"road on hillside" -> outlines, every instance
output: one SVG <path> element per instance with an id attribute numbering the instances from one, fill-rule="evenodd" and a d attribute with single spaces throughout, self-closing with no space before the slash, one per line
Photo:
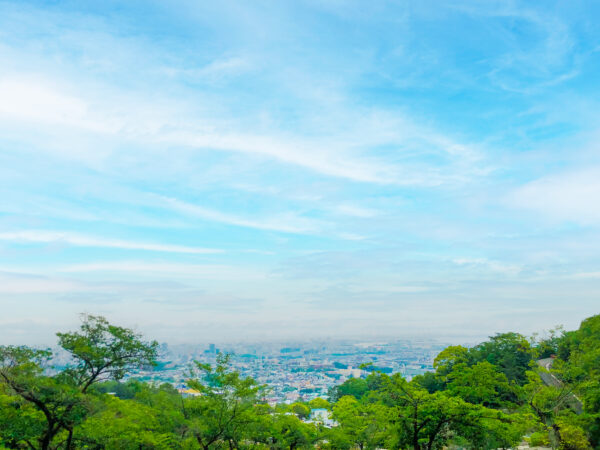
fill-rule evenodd
<path id="1" fill-rule="evenodd" d="M 543 382 L 548 386 L 561 387 L 563 383 L 555 376 L 550 371 L 554 362 L 554 358 L 546 358 L 537 360 L 537 364 L 549 372 L 540 372 L 540 376 Z M 583 410 L 583 406 L 581 401 L 578 397 L 573 394 L 570 394 L 571 398 L 569 404 L 572 408 L 577 414 L 581 414 Z"/>

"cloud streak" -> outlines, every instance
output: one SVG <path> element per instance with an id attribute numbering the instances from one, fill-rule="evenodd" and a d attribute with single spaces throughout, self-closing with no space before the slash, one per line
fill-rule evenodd
<path id="1" fill-rule="evenodd" d="M 165 207 L 184 214 L 203 219 L 236 226 L 271 231 L 276 231 L 288 233 L 309 234 L 318 232 L 322 224 L 317 221 L 307 219 L 291 213 L 283 214 L 279 217 L 256 220 L 251 220 L 207 208 L 173 198 L 161 196 L 156 196 L 156 199 Z"/>
<path id="2" fill-rule="evenodd" d="M 597 149 L 600 32 L 591 19 L 600 15 L 600 7 L 588 4 L 578 9 L 552 2 L 547 5 L 456 2 L 433 9 L 427 2 L 404 5 L 387 1 L 369 9 L 302 1 L 278 5 L 181 2 L 167 8 L 158 2 L 121 4 L 0 2 L 0 249 L 5 285 L 0 305 L 22 324 L 36 315 L 57 322 L 88 308 L 162 332 L 193 336 L 201 323 L 211 338 L 225 335 L 225 322 L 237 333 L 256 327 L 304 336 L 336 326 L 352 334 L 354 323 L 373 333 L 404 328 L 438 332 L 451 312 L 453 328 L 485 323 L 487 336 L 503 325 L 559 322 L 568 296 L 571 321 L 597 307 L 600 228 L 600 168 Z"/>
<path id="3" fill-rule="evenodd" d="M 43 243 L 62 244 L 83 247 L 90 247 L 111 248 L 125 250 L 138 250 L 158 252 L 198 254 L 208 254 L 221 253 L 222 249 L 203 248 L 197 247 L 129 241 L 116 239 L 109 239 L 100 237 L 84 235 L 76 233 L 59 231 L 35 230 L 26 230 L 14 232 L 0 232 L 0 240 L 15 243 L 32 243 L 36 244 Z"/>
<path id="4" fill-rule="evenodd" d="M 590 167 L 583 169 L 570 171 L 549 175 L 530 182 L 516 189 L 508 196 L 507 200 L 510 205 L 541 214 L 550 220 L 576 223 L 584 225 L 595 225 L 600 224 L 600 209 L 597 205 L 600 198 L 600 167 Z"/>

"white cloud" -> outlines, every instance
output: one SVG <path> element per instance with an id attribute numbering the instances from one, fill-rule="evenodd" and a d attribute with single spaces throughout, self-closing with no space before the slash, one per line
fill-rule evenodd
<path id="1" fill-rule="evenodd" d="M 567 278 L 580 279 L 600 279 L 600 272 L 582 272 L 580 273 L 576 273 L 568 275 Z"/>
<path id="2" fill-rule="evenodd" d="M 0 79 L 0 117 L 32 126 L 50 126 L 53 133 L 61 133 L 55 127 L 66 127 L 87 133 L 100 134 L 143 144 L 156 144 L 245 154 L 269 158 L 328 176 L 369 183 L 402 185 L 433 186 L 452 181 L 462 181 L 480 172 L 470 167 L 481 158 L 478 151 L 427 128 L 418 126 L 397 113 L 371 111 L 350 113 L 341 111 L 342 116 L 327 134 L 311 138 L 306 138 L 307 133 L 285 133 L 275 128 L 259 133 L 246 131 L 244 125 L 221 119 L 213 114 L 201 113 L 186 99 L 178 97 L 148 99 L 144 94 L 123 91 L 115 86 L 103 86 L 97 94 L 84 88 L 82 81 L 75 80 L 70 85 L 47 78 L 18 72 Z M 413 162 L 402 163 L 379 157 L 373 157 L 370 148 L 382 144 L 398 147 L 398 154 L 413 157 L 421 152 L 430 153 L 440 152 L 449 155 L 451 169 L 441 173 L 435 167 Z M 111 155 L 110 149 L 104 148 L 99 151 L 83 151 L 78 145 L 73 156 L 96 162 L 99 157 Z M 146 151 L 139 153 L 129 150 L 128 157 L 144 161 L 147 157 Z M 343 105 L 344 110 L 352 109 L 351 105 Z M 354 123 L 353 129 L 348 129 L 348 123 Z M 65 157 L 65 150 L 61 148 L 60 152 Z"/>
<path id="3" fill-rule="evenodd" d="M 204 248 L 185 246 L 150 243 L 139 242 L 105 238 L 85 235 L 69 232 L 38 230 L 26 230 L 28 231 L 6 232 L 0 232 L 0 240 L 13 242 L 28 243 L 64 243 L 69 245 L 87 247 L 117 248 L 127 250 L 141 250 L 163 252 L 201 254 L 223 252 L 219 249 Z"/>
<path id="4" fill-rule="evenodd" d="M 366 239 L 368 237 L 359 234 L 353 233 L 342 232 L 337 234 L 337 236 L 341 239 L 352 241 L 361 241 Z"/>
<path id="5" fill-rule="evenodd" d="M 170 208 L 181 213 L 204 219 L 232 225 L 258 229 L 284 232 L 291 233 L 309 233 L 318 231 L 321 227 L 321 223 L 318 221 L 304 218 L 294 214 L 280 214 L 279 216 L 255 220 L 243 218 L 235 215 L 225 213 L 186 202 L 170 197 L 156 196 L 160 201 L 162 205 Z"/>
<path id="6" fill-rule="evenodd" d="M 365 157 L 353 156 L 344 150 L 334 149 L 326 142 L 304 142 L 300 138 L 291 136 L 285 139 L 272 136 L 247 134 L 243 133 L 237 134 L 231 133 L 205 134 L 192 131 L 181 131 L 161 136 L 157 136 L 157 140 L 167 143 L 174 143 L 192 147 L 244 153 L 273 158 L 281 162 L 298 166 L 326 175 L 362 182 L 389 184 L 398 182 L 397 168 Z"/>
<path id="7" fill-rule="evenodd" d="M 511 206 L 527 209 L 541 214 L 550 219 L 588 225 L 600 223 L 600 210 L 598 206 L 600 201 L 600 166 L 546 176 L 525 185 L 515 190 L 508 196 L 507 201 Z"/>
<path id="8" fill-rule="evenodd" d="M 362 218 L 371 218 L 376 216 L 380 214 L 380 211 L 373 209 L 351 204 L 341 204 L 334 209 L 340 214 L 345 215 Z"/>
<path id="9" fill-rule="evenodd" d="M 175 76 L 187 78 L 195 80 L 206 80 L 220 82 L 229 76 L 234 76 L 239 75 L 249 69 L 253 65 L 246 58 L 239 56 L 235 57 L 226 57 L 217 59 L 200 68 L 184 69 L 175 69 L 171 67 L 167 67 L 162 70 L 170 76 Z"/>
<path id="10" fill-rule="evenodd" d="M 247 267 L 239 265 L 197 264 L 189 264 L 164 262 L 135 261 L 116 261 L 85 263 L 54 268 L 56 272 L 63 273 L 114 272 L 119 273 L 128 272 L 140 275 L 160 275 L 169 278 L 188 278 L 193 279 L 230 281 L 235 279 L 237 281 L 254 281 L 263 280 L 268 277 L 267 273 L 257 268 Z"/>
<path id="11" fill-rule="evenodd" d="M 513 264 L 509 264 L 484 258 L 456 258 L 451 261 L 457 265 L 461 266 L 480 267 L 487 269 L 493 272 L 502 273 L 506 275 L 516 275 L 524 269 L 521 265 Z"/>
<path id="12" fill-rule="evenodd" d="M 60 125 L 80 128 L 88 131 L 106 133 L 113 133 L 118 131 L 118 124 L 104 116 L 95 121 L 89 105 L 83 98 L 64 92 L 61 88 L 54 85 L 46 79 L 20 74 L 16 76 L 0 79 L 0 117 L 7 119 L 51 125 Z"/>
<path id="13" fill-rule="evenodd" d="M 82 286 L 74 281 L 58 279 L 50 279 L 45 277 L 8 273 L 0 273 L 0 293 L 7 294 L 51 294 L 69 293 L 75 291 L 81 290 Z"/>
<path id="14" fill-rule="evenodd" d="M 168 101 L 160 107 L 162 113 L 148 113 L 157 110 L 155 105 L 126 93 L 111 91 L 105 99 L 84 98 L 69 92 L 57 83 L 24 74 L 18 74 L 0 81 L 0 116 L 10 120 L 33 124 L 64 126 L 79 129 L 83 131 L 115 135 L 145 143 L 175 144 L 195 148 L 234 152 L 270 157 L 282 162 L 306 168 L 327 175 L 364 182 L 383 183 L 394 183 L 397 179 L 395 169 L 383 163 L 351 155 L 346 151 L 325 146 L 323 142 L 303 142 L 297 137 L 282 139 L 272 136 L 227 131 L 205 132 L 218 126 L 218 120 L 199 117 L 183 122 L 174 118 L 177 110 L 181 114 L 186 107 L 183 103 Z M 114 105 L 121 105 L 115 111 Z"/>

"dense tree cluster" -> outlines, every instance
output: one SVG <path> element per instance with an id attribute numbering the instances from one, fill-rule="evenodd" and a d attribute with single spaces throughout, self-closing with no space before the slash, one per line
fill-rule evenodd
<path id="1" fill-rule="evenodd" d="M 440 353 L 434 362 L 435 372 L 416 377 L 409 382 L 398 374 L 389 375 L 373 369 L 366 378 L 352 378 L 330 390 L 329 401 L 319 399 L 271 408 L 264 400 L 268 388 L 230 369 L 228 356 L 220 355 L 215 366 L 197 363 L 191 370 L 187 385 L 201 395 L 184 398 L 172 385 L 151 385 L 134 380 L 121 381 L 131 369 L 157 364 L 157 342 L 147 342 L 131 330 L 111 325 L 103 317 L 85 316 L 80 331 L 58 334 L 60 346 L 72 355 L 70 366 L 58 371 L 51 369 L 51 351 L 11 346 L 0 347 L 0 448 L 61 449 L 378 449 L 439 449 L 449 447 L 483 449 L 511 448 L 523 441 L 567 450 L 600 448 L 600 315 L 586 319 L 576 331 L 553 330 L 546 338 L 528 338 L 515 333 L 499 334 L 472 348 L 452 345 Z M 328 428 L 317 420 L 306 420 L 314 409 L 328 409 L 336 425 Z"/>

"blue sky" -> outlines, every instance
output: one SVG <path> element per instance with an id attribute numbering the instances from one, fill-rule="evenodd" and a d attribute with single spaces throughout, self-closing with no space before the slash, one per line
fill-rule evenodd
<path id="1" fill-rule="evenodd" d="M 212 340 L 429 335 L 454 340 L 472 339 L 508 329 L 527 333 L 563 323 L 568 329 L 598 310 L 600 289 L 600 29 L 596 24 L 600 11 L 596 2 L 555 3 L 451 1 L 371 2 L 308 0 L 292 2 L 79 2 L 0 2 L 0 307 L 0 343 L 46 343 L 55 331 L 75 326 L 80 312 L 98 313 L 164 341 L 185 342 Z"/>

